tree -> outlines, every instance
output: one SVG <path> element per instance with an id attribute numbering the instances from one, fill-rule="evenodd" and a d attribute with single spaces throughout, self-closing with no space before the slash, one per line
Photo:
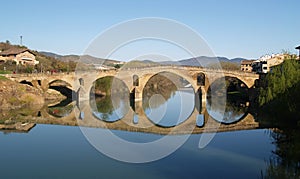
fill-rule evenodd
<path id="1" fill-rule="evenodd" d="M 299 114 L 300 116 L 300 111 L 297 109 L 300 109 L 300 93 L 299 95 L 300 89 L 300 65 L 299 61 L 294 58 L 290 58 L 285 60 L 282 64 L 277 66 L 272 69 L 270 73 L 268 73 L 263 84 L 267 84 L 264 88 L 260 87 L 259 101 L 259 105 L 263 111 L 263 113 L 267 113 L 272 116 L 280 118 L 280 120 L 286 118 L 298 120 L 300 121 Z"/>

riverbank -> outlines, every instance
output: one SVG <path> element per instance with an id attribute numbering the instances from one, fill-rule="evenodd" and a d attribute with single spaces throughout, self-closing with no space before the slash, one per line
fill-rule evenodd
<path id="1" fill-rule="evenodd" d="M 25 105 L 31 105 L 44 104 L 44 100 L 43 95 L 40 90 L 39 90 L 28 85 L 24 85 L 14 82 L 3 77 L 0 80 L 0 106 L 2 109 L 5 108 L 15 108 L 13 109 L 19 108 Z"/>
<path id="2" fill-rule="evenodd" d="M 6 120 L 4 124 L 0 124 L 0 131 L 11 132 L 28 132 L 37 124 L 33 123 L 23 123 L 21 122 L 13 123 L 12 124 L 10 120 Z"/>
<path id="3" fill-rule="evenodd" d="M 66 97 L 62 96 L 59 92 L 49 90 L 45 92 L 39 89 L 33 87 L 29 85 L 17 83 L 8 79 L 3 76 L 0 76 L 0 108 L 3 109 L 17 109 L 27 105 L 28 106 L 34 105 L 38 105 L 43 106 L 45 103 L 45 101 L 50 99 L 53 100 L 59 100 L 59 101 L 65 98 Z"/>

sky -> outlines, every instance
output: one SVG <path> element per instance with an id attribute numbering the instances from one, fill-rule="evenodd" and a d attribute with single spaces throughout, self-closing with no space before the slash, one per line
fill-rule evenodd
<path id="1" fill-rule="evenodd" d="M 259 57 L 265 54 L 280 53 L 285 50 L 295 53 L 297 52 L 294 48 L 300 44 L 300 36 L 299 32 L 300 26 L 300 0 L 248 0 L 188 0 L 181 1 L 171 0 L 153 0 L 149 1 L 141 0 L 109 0 L 105 1 L 89 0 L 53 0 L 49 1 L 31 0 L 10 0 L 0 2 L 2 22 L 0 28 L 0 41 L 4 41 L 8 40 L 13 44 L 19 44 L 21 34 L 23 38 L 23 44 L 33 50 L 54 52 L 55 53 L 64 55 L 73 54 L 84 54 L 86 49 L 93 40 L 102 33 L 119 23 L 137 18 L 152 17 L 170 19 L 178 22 L 184 24 L 198 33 L 212 50 L 216 56 L 224 56 L 230 58 L 241 57 L 250 59 Z M 184 58 L 188 56 L 176 55 L 180 57 Z"/>

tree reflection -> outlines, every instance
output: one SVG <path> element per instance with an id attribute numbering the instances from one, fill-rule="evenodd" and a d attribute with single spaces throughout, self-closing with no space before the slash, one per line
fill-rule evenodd
<path id="1" fill-rule="evenodd" d="M 95 100 L 96 108 L 98 112 L 104 113 L 111 114 L 113 110 L 113 106 L 112 102 L 111 97 L 110 95 L 106 95 L 102 97 L 96 97 Z"/>
<path id="2" fill-rule="evenodd" d="M 110 77 L 105 77 L 97 80 L 94 83 L 90 93 L 91 100 L 90 103 L 93 110 L 95 116 L 100 119 L 102 120 L 109 121 L 115 121 L 121 118 L 128 112 L 129 106 L 129 91 L 125 83 L 120 80 L 116 78 Z"/>
<path id="3" fill-rule="evenodd" d="M 225 77 L 226 78 L 221 78 L 213 82 L 210 86 L 208 90 L 207 99 L 207 108 L 208 112 L 213 118 L 219 122 L 228 124 L 236 122 L 242 119 L 247 112 L 249 104 L 249 99 L 248 90 L 246 86 L 239 80 L 235 78 Z M 214 101 L 213 106 L 212 103 L 213 99 Z M 224 110 L 225 105 L 225 112 Z"/>
<path id="4" fill-rule="evenodd" d="M 158 100 L 152 101 L 155 103 L 151 103 L 152 107 L 157 108 L 174 95 L 177 90 L 175 83 L 180 81 L 180 77 L 174 74 L 168 73 L 161 73 L 154 76 L 149 80 L 144 88 L 143 93 L 143 108 L 148 110 L 149 106 L 149 101 L 151 97 L 157 94 L 163 96 L 165 100 Z"/>
<path id="5" fill-rule="evenodd" d="M 48 107 L 48 110 L 47 110 L 49 114 L 55 117 L 61 118 L 62 117 L 68 116 L 72 111 L 74 107 L 74 105 L 73 104 L 69 104 L 65 106 L 58 106 L 52 107 Z"/>
<path id="6" fill-rule="evenodd" d="M 67 116 L 71 113 L 74 107 L 74 104 L 72 103 L 72 99 L 68 98 L 55 105 L 51 106 L 47 106 L 47 110 L 48 114 L 49 114 L 55 117 L 59 118 Z"/>
<path id="7" fill-rule="evenodd" d="M 300 130 L 299 128 L 297 129 L 290 129 L 276 130 L 272 132 L 271 133 L 272 138 L 274 139 L 274 143 L 276 147 L 276 148 L 273 152 L 274 156 L 269 160 L 268 167 L 265 173 L 262 177 L 263 178 L 287 178 L 291 179 L 296 178 L 300 178 Z"/>

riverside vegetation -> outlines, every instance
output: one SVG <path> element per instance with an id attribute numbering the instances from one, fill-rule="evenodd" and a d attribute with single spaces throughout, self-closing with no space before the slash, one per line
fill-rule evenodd
<path id="1" fill-rule="evenodd" d="M 299 95 L 300 87 L 300 65 L 299 60 L 296 60 L 296 58 L 291 56 L 290 58 L 285 60 L 282 64 L 275 67 L 266 76 L 263 80 L 262 85 L 260 89 L 258 101 L 261 113 L 267 114 L 274 119 L 277 119 L 273 122 L 281 122 L 286 124 L 288 123 L 293 125 L 296 121 L 300 125 L 300 93 Z M 285 119 L 289 119 L 288 121 Z"/>
<path id="2" fill-rule="evenodd" d="M 263 81 L 263 87 L 261 87 L 258 102 L 258 117 L 260 121 L 265 121 L 272 124 L 276 129 L 270 134 L 274 141 L 276 148 L 272 151 L 274 155 L 268 162 L 268 168 L 262 178 L 300 178 L 300 116 L 300 93 L 299 95 L 300 87 L 300 64 L 296 57 L 291 56 L 290 58 L 286 60 L 280 65 L 273 68 L 271 72 L 267 74 Z"/>

